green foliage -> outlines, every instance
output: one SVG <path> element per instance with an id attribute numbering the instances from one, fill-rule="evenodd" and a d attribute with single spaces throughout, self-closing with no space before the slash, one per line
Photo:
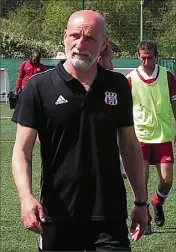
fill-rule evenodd
<path id="1" fill-rule="evenodd" d="M 77 10 L 80 10 L 82 6 L 82 0 L 42 0 L 34 0 L 28 1 L 20 0 L 15 3 L 11 0 L 1 0 L 3 8 L 8 5 L 9 9 L 9 13 L 6 15 L 2 8 L 2 14 L 0 36 L 2 42 L 1 49 L 1 54 L 7 57 L 18 57 L 22 54 L 27 54 L 33 48 L 41 49 L 43 57 L 48 57 L 55 56 L 58 51 L 63 51 L 63 36 L 67 21 L 70 15 Z M 84 5 L 85 9 L 90 9 L 99 11 L 101 14 L 105 16 L 107 23 L 107 28 L 109 40 L 116 44 L 119 49 L 118 56 L 133 57 L 135 54 L 136 46 L 140 39 L 140 0 L 135 0 L 85 0 Z M 145 0 L 143 7 L 143 39 L 150 39 L 156 41 L 161 52 L 160 55 L 164 57 L 170 57 L 175 55 L 176 47 L 176 31 L 175 26 L 176 14 L 176 0 L 165 0 L 161 1 Z"/>
<path id="2" fill-rule="evenodd" d="M 1 55 L 6 58 L 17 58 L 21 57 L 25 55 L 30 55 L 30 54 L 33 49 L 37 49 L 41 51 L 43 57 L 50 57 L 54 56 L 59 47 L 58 46 L 53 44 L 52 41 L 43 41 L 36 39 L 32 39 L 28 36 L 24 35 L 21 28 L 20 23 L 15 22 L 17 23 L 16 24 L 14 28 L 14 23 L 10 20 L 0 20 L 2 25 L 0 30 L 1 48 Z"/>
<path id="3" fill-rule="evenodd" d="M 134 46 L 139 40 L 139 27 L 140 23 L 138 22 L 140 14 L 139 10 L 140 8 L 140 1 L 136 0 L 130 1 L 132 0 L 121 1 L 117 0 L 109 1 L 104 0 L 98 1 L 94 1 L 88 0 L 90 1 L 86 1 L 86 9 L 98 10 L 106 19 L 107 23 L 107 28 L 109 40 L 113 42 L 118 45 L 120 51 L 119 55 L 130 55 L 134 53 L 135 51 L 135 46 Z M 130 26 L 130 31 L 129 29 Z"/>
<path id="4" fill-rule="evenodd" d="M 0 5 L 1 3 L 0 10 L 0 17 L 4 17 L 3 18 L 7 17 L 8 12 L 15 9 L 16 8 L 22 5 L 25 1 L 26 0 L 16 0 L 18 1 L 10 0 L 1 0 Z"/>
<path id="5" fill-rule="evenodd" d="M 160 25 L 161 27 L 165 27 L 165 29 L 161 29 L 161 33 L 157 36 L 157 42 L 160 49 L 160 54 L 161 56 L 170 57 L 176 57 L 176 0 L 172 0 L 168 9 L 168 11 L 163 17 Z"/>
<path id="6" fill-rule="evenodd" d="M 50 1 L 49 4 L 47 4 L 45 12 L 44 21 L 42 25 L 43 31 L 43 32 L 45 35 L 45 39 L 51 39 L 52 37 L 52 41 L 57 44 L 59 40 L 61 43 L 63 39 L 64 28 L 65 30 L 66 26 L 69 16 L 75 11 L 80 9 L 80 4 L 78 4 L 78 1 L 72 1 L 72 3 L 71 3 L 68 1 Z"/>
<path id="7" fill-rule="evenodd" d="M 42 8 L 35 9 L 31 3 L 30 5 L 24 4 L 22 8 L 17 8 L 16 11 L 11 11 L 8 16 L 8 19 L 1 19 L 0 37 L 2 42 L 1 45 L 1 55 L 8 58 L 12 58 L 19 57 L 25 55 L 29 55 L 32 49 L 39 49 L 41 52 L 43 57 L 50 57 L 54 56 L 59 49 L 59 44 L 53 43 L 52 39 L 42 39 L 44 38 L 42 26 L 44 15 L 44 7 Z"/>

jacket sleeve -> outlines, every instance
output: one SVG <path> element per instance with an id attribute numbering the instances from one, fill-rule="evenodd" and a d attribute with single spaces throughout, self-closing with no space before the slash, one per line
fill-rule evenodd
<path id="1" fill-rule="evenodd" d="M 22 88 L 22 81 L 24 77 L 24 67 L 26 63 L 25 61 L 21 63 L 19 67 L 17 80 L 16 81 L 15 87 L 15 91 L 17 91 Z"/>

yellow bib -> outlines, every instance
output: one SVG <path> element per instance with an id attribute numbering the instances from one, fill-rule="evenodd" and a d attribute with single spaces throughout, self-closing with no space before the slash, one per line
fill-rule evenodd
<path id="1" fill-rule="evenodd" d="M 171 116 L 171 111 L 169 91 L 166 68 L 159 66 L 159 73 L 158 77 L 154 83 L 148 84 L 144 82 L 140 79 L 138 74 L 136 70 L 133 70 L 130 75 L 132 83 L 133 109 L 135 130 L 137 137 L 140 142 L 151 143 L 161 143 L 169 141 L 172 141 Z"/>

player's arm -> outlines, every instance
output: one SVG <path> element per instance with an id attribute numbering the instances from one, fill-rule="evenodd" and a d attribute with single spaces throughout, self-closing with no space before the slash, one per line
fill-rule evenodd
<path id="1" fill-rule="evenodd" d="M 132 88 L 132 82 L 131 78 L 130 73 L 126 75 L 126 79 L 127 78 L 130 89 Z"/>
<path id="2" fill-rule="evenodd" d="M 15 86 L 15 91 L 19 92 L 17 91 L 22 88 L 22 82 L 24 75 L 24 68 L 25 62 L 22 62 L 19 67 L 18 74 Z"/>
<path id="3" fill-rule="evenodd" d="M 176 100 L 171 102 L 173 113 L 175 120 L 176 122 Z"/>
<path id="4" fill-rule="evenodd" d="M 32 153 L 36 138 L 40 120 L 40 103 L 38 98 L 37 83 L 34 81 L 37 79 L 32 77 L 29 81 L 28 84 L 21 94 L 13 115 L 12 120 L 17 123 L 17 127 L 16 138 L 13 150 L 12 161 L 12 172 L 13 176 L 17 189 L 21 205 L 21 215 L 24 226 L 28 229 L 35 232 L 42 233 L 42 227 L 41 222 L 44 221 L 44 214 L 42 205 L 38 201 L 33 195 L 32 190 Z"/>
<path id="5" fill-rule="evenodd" d="M 21 205 L 21 216 L 25 227 L 30 230 L 38 233 L 42 232 L 41 222 L 44 221 L 44 216 L 43 209 L 41 205 L 35 198 L 32 193 L 32 152 L 35 141 L 38 132 L 34 129 L 17 124 L 17 130 L 15 144 L 13 149 L 12 162 L 12 172 L 13 176 L 17 189 Z"/>
<path id="6" fill-rule="evenodd" d="M 167 74 L 168 80 L 169 90 L 171 102 L 172 109 L 175 120 L 176 123 L 176 79 L 174 75 L 170 72 L 168 70 Z M 174 142 L 175 147 L 176 145 L 176 132 L 174 132 L 175 133 Z"/>
<path id="7" fill-rule="evenodd" d="M 172 101 L 171 100 L 171 104 L 174 117 L 175 119 L 175 123 L 176 121 L 176 100 Z M 174 132 L 175 136 L 174 137 L 174 145 L 176 148 L 176 132 Z"/>
<path id="8" fill-rule="evenodd" d="M 131 220 L 132 220 L 130 228 L 131 235 L 131 239 L 135 241 L 137 241 L 142 235 L 144 231 L 147 224 L 148 219 L 147 214 L 147 209 L 146 205 L 147 199 L 147 193 L 145 185 L 144 172 L 142 157 L 140 147 L 138 141 L 134 132 L 134 128 L 135 127 L 132 126 L 128 127 L 121 127 L 119 131 L 120 147 L 122 158 L 125 166 L 125 170 L 127 174 L 129 180 L 134 196 L 135 206 L 133 209 L 131 216 Z"/>
<path id="9" fill-rule="evenodd" d="M 147 190 L 145 186 L 145 182 L 143 162 L 142 156 L 139 144 L 134 131 L 133 120 L 133 109 L 132 96 L 128 81 L 125 78 L 123 81 L 124 94 L 123 98 L 119 103 L 119 108 L 120 116 L 119 120 L 120 124 L 119 131 L 119 138 L 120 150 L 124 164 L 125 168 L 134 196 L 135 205 L 132 211 L 131 220 L 132 220 L 130 229 L 131 235 L 132 240 L 136 241 L 140 238 L 144 231 L 148 221 L 146 204 L 147 200 Z"/>
<path id="10" fill-rule="evenodd" d="M 142 157 L 140 146 L 135 134 L 133 125 L 128 127 L 121 127 L 119 130 L 119 139 L 120 149 L 126 172 L 134 195 L 134 201 L 141 202 L 146 202 L 147 200 L 147 194 L 145 186 L 144 173 Z"/>
<path id="11" fill-rule="evenodd" d="M 119 103 L 119 127 L 118 129 L 120 150 L 124 164 L 126 172 L 132 188 L 134 195 L 134 200 L 140 202 L 147 202 L 147 195 L 145 186 L 144 175 L 143 160 L 141 152 L 139 143 L 136 136 L 134 129 L 133 114 L 133 106 L 132 95 L 128 80 L 124 76 L 122 80 L 123 84 L 121 93 L 122 97 Z"/>
<path id="12" fill-rule="evenodd" d="M 32 152 L 36 137 L 37 133 L 38 132 L 34 129 L 22 126 L 19 124 L 17 124 L 17 128 L 15 144 L 13 149 L 12 162 L 12 172 L 13 176 L 18 192 L 20 200 L 24 200 L 26 198 L 31 197 L 32 191 Z"/>

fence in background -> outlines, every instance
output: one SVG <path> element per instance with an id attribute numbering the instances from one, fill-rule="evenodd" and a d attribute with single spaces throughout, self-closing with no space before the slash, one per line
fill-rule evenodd
<path id="1" fill-rule="evenodd" d="M 20 64 L 22 60 L 20 59 L 2 59 L 1 62 L 1 67 L 6 69 L 7 73 L 8 71 L 9 85 L 9 89 L 10 91 L 14 90 L 14 86 L 16 81 L 18 70 L 19 64 Z M 139 61 L 136 59 L 128 59 L 116 58 L 114 59 L 113 60 L 113 65 L 116 70 L 118 70 L 118 68 L 135 68 L 139 66 Z M 173 59 L 161 58 L 158 61 L 159 64 L 166 67 L 166 68 L 170 70 L 176 75 L 176 64 L 175 64 Z M 58 62 L 58 60 L 48 59 L 42 59 L 41 62 L 49 66 L 55 66 Z M 1 88 L 3 84 L 1 80 Z M 2 87 L 1 89 L 1 94 L 2 92 Z"/>

